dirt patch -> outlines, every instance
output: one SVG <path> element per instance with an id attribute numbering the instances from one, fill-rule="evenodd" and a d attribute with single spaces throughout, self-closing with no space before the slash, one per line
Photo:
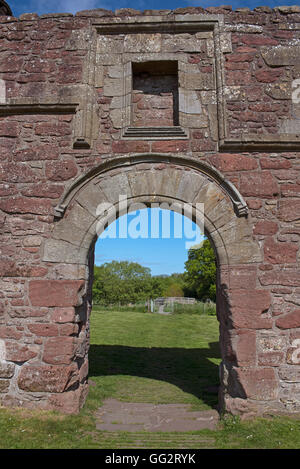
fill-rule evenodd
<path id="1" fill-rule="evenodd" d="M 144 403 L 134 403 L 122 402 L 115 399 L 106 399 L 102 407 L 96 412 L 97 423 L 95 427 L 99 430 L 110 431 L 130 431 L 135 432 L 139 431 L 160 432 L 180 432 L 195 431 L 205 429 L 215 430 L 220 418 L 218 412 L 214 410 L 200 411 L 191 411 L 189 405 L 179 404 L 159 404 L 159 405 Z"/>

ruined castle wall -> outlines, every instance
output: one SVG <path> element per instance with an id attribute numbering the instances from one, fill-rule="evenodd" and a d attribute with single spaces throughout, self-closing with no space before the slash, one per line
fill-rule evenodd
<path id="1" fill-rule="evenodd" d="M 61 203 L 66 192 L 78 178 L 119 157 L 129 157 L 133 163 L 138 154 L 152 163 L 150 171 L 166 171 L 165 186 L 172 185 L 172 167 L 165 158 L 176 158 L 178 164 L 187 157 L 206 164 L 237 189 L 247 206 L 247 226 L 251 228 L 251 240 L 241 246 L 232 233 L 230 264 L 220 264 L 219 318 L 222 325 L 221 344 L 223 363 L 223 400 L 228 411 L 254 413 L 266 410 L 300 412 L 300 277 L 299 273 L 300 201 L 299 155 L 300 143 L 300 7 L 286 7 L 231 10 L 227 8 L 198 8 L 170 11 L 94 10 L 75 14 L 46 15 L 24 14 L 20 18 L 0 17 L 0 328 L 0 399 L 3 404 L 57 408 L 69 412 L 80 409 L 87 391 L 87 300 L 80 300 L 85 291 L 88 272 L 87 259 L 59 261 L 64 257 L 56 245 L 45 249 L 60 222 L 72 209 L 72 200 L 65 207 Z M 77 246 L 75 227 L 85 222 L 84 214 L 73 218 L 64 254 L 69 246 Z M 253 256 L 252 243 L 258 245 L 259 257 Z M 233 274 L 230 286 L 225 282 L 229 271 Z M 156 62 L 157 67 L 139 65 Z M 108 181 L 108 198 L 113 190 Z"/>

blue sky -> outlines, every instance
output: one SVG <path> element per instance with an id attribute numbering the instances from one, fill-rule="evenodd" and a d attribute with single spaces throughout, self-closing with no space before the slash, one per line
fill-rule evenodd
<path id="1" fill-rule="evenodd" d="M 39 15 L 47 13 L 60 13 L 67 12 L 75 14 L 78 11 L 86 9 L 103 8 L 114 10 L 121 8 L 134 8 L 139 10 L 150 9 L 175 9 L 180 7 L 195 6 L 201 6 L 205 8 L 211 6 L 217 6 L 227 4 L 232 5 L 233 9 L 241 7 L 248 7 L 252 9 L 258 6 L 263 5 L 273 7 L 283 5 L 293 5 L 297 4 L 297 0 L 235 0 L 227 2 L 223 0 L 219 1 L 215 0 L 164 0 L 78 0 L 7 0 L 13 12 L 16 17 L 23 13 L 38 13 Z"/>
<path id="2" fill-rule="evenodd" d="M 204 239 L 202 234 L 198 226 L 187 218 L 168 210 L 164 210 L 154 208 L 150 209 L 144 209 L 128 215 L 127 222 L 125 216 L 121 217 L 115 222 L 111 223 L 107 229 L 100 235 L 96 244 L 95 255 L 95 261 L 96 265 L 115 260 L 121 261 L 126 260 L 133 262 L 137 262 L 142 265 L 151 269 L 152 275 L 179 273 L 184 271 L 184 264 L 187 259 L 188 248 L 200 242 Z"/>

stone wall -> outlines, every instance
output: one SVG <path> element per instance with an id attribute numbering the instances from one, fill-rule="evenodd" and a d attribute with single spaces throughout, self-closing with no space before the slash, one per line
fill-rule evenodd
<path id="1" fill-rule="evenodd" d="M 93 10 L 70 14 L 46 15 L 24 14 L 19 18 L 0 16 L 0 234 L 0 399 L 2 404 L 61 409 L 66 412 L 79 411 L 87 394 L 88 351 L 91 269 L 96 205 L 102 200 L 112 201 L 120 192 L 141 201 L 166 200 L 205 203 L 207 233 L 213 241 L 218 259 L 218 309 L 222 357 L 220 403 L 228 411 L 248 415 L 266 411 L 279 412 L 300 412 L 299 344 L 300 340 L 300 283 L 299 268 L 300 206 L 299 153 L 300 83 L 299 46 L 300 7 L 275 7 L 259 7 L 253 11 L 243 8 L 233 11 L 229 8 L 188 8 L 171 11 Z M 159 103 L 155 94 L 133 93 L 133 65 L 148 62 L 176 63 L 178 74 L 178 110 L 174 104 L 174 85 L 166 73 L 160 80 Z M 147 104 L 150 109 L 150 121 L 133 119 Z M 166 80 L 173 93 L 163 96 Z M 178 116 L 172 123 L 169 110 Z"/>

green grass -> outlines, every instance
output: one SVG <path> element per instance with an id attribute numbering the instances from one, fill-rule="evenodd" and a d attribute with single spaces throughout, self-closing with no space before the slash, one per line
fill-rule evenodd
<path id="1" fill-rule="evenodd" d="M 133 312 L 121 313 L 117 311 L 94 311 L 91 330 L 90 371 L 92 378 L 97 384 L 97 389 L 105 390 L 106 395 L 126 401 L 155 403 L 159 404 L 170 403 L 185 403 L 192 404 L 194 409 L 207 409 L 217 405 L 217 394 L 205 389 L 218 386 L 218 366 L 220 359 L 218 340 L 218 324 L 215 317 L 191 315 L 174 315 L 144 314 Z"/>
<path id="2" fill-rule="evenodd" d="M 217 404 L 217 395 L 212 389 L 218 384 L 218 365 L 220 361 L 218 343 L 218 323 L 215 317 L 192 314 L 177 314 L 168 316 L 141 313 L 134 311 L 103 311 L 95 309 L 92 314 L 91 325 L 90 378 L 94 385 L 90 389 L 86 405 L 78 415 L 62 415 L 55 412 L 35 411 L 20 409 L 0 409 L 0 449 L 66 448 L 70 449 L 99 448 L 111 449 L 132 448 L 170 449 L 225 448 L 269 448 L 300 449 L 300 420 L 295 418 L 273 417 L 242 422 L 237 417 L 227 417 L 221 420 L 219 428 L 215 431 L 157 433 L 141 432 L 106 432 L 97 430 L 94 414 L 105 398 L 110 397 L 133 402 L 172 403 L 190 403 L 193 409 L 209 409 Z"/>
<path id="3" fill-rule="evenodd" d="M 145 302 L 135 304 L 131 305 L 99 305 L 101 304 L 94 305 L 94 311 L 104 311 L 108 312 L 109 311 L 130 312 L 136 312 L 143 313 L 147 312 L 147 306 Z"/>

